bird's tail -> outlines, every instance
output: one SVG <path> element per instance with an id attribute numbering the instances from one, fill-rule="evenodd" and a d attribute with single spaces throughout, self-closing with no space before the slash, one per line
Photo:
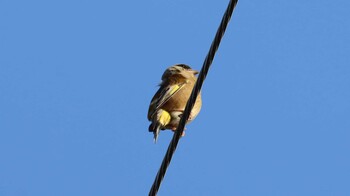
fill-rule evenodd
<path id="1" fill-rule="evenodd" d="M 156 143 L 161 129 L 161 124 L 157 123 L 152 123 L 149 127 L 149 132 L 153 132 L 154 136 L 154 143 Z"/>
<path id="2" fill-rule="evenodd" d="M 165 127 L 170 122 L 171 118 L 170 114 L 166 111 L 161 109 L 160 110 L 159 109 L 155 115 L 155 119 L 154 120 L 149 127 L 149 131 L 154 133 L 154 142 L 156 143 L 161 129 Z"/>
<path id="3" fill-rule="evenodd" d="M 157 143 L 157 141 L 160 131 L 160 126 L 159 124 L 156 128 L 156 130 L 154 132 L 154 143 Z"/>

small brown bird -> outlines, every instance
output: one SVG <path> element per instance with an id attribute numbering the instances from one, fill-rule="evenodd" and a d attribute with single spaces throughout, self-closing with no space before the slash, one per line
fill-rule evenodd
<path id="1" fill-rule="evenodd" d="M 175 131 L 178 125 L 186 106 L 188 100 L 190 96 L 195 83 L 197 79 L 195 75 L 198 74 L 198 71 L 192 69 L 188 65 L 182 64 L 176 64 L 166 69 L 162 76 L 162 81 L 159 89 L 154 96 L 151 101 L 150 106 L 148 112 L 148 120 L 152 122 L 149 127 L 149 131 L 154 133 L 154 140 L 156 144 L 160 130 L 171 129 L 169 130 Z M 200 111 L 202 103 L 200 93 L 197 98 L 194 106 L 186 123 L 188 123 L 195 119 Z"/>

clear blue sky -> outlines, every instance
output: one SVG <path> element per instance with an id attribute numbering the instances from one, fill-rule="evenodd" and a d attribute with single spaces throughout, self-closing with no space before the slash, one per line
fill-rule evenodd
<path id="1" fill-rule="evenodd" d="M 162 132 L 156 145 L 148 129 L 147 112 L 149 103 L 156 90 L 162 73 L 169 66 L 176 63 L 187 63 L 196 69 L 200 69 L 229 0 L 196 1 L 186 0 L 115 1 L 110 0 L 94 1 L 63 0 L 59 1 L 31 0 L 0 0 L 0 196 L 144 195 L 148 193 L 172 136 L 172 132 Z M 350 195 L 350 24 L 350 1 L 342 0 L 332 1 L 320 0 L 298 1 L 248 1 L 240 0 L 237 6 L 203 88 L 203 108 L 196 120 L 187 127 L 186 136 L 181 140 L 161 187 L 158 195 L 210 195 L 273 196 L 290 195 L 307 196 Z"/>

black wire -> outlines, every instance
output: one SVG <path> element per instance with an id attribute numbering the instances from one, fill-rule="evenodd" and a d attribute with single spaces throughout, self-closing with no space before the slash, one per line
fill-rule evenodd
<path id="1" fill-rule="evenodd" d="M 190 97 L 188 101 L 182 117 L 167 150 L 166 154 L 163 160 L 160 168 L 154 181 L 148 196 L 155 196 L 158 191 L 167 169 L 171 161 L 173 155 L 175 151 L 180 138 L 183 132 L 186 122 L 188 119 L 191 111 L 195 103 L 195 101 L 199 93 L 210 67 L 220 43 L 225 31 L 234 9 L 238 1 L 239 0 L 230 0 L 229 4 L 222 19 L 219 27 L 202 67 Z"/>

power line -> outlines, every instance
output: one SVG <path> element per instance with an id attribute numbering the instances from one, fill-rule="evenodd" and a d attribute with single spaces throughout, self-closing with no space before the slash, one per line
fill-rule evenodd
<path id="1" fill-rule="evenodd" d="M 171 161 L 173 155 L 175 151 L 180 138 L 183 132 L 186 122 L 188 119 L 191 111 L 195 103 L 195 101 L 206 77 L 210 67 L 225 31 L 234 9 L 238 1 L 239 0 L 230 0 L 229 4 L 224 14 L 219 27 L 217 31 L 208 53 L 206 57 L 201 70 L 197 79 L 197 81 L 193 89 L 190 97 L 188 101 L 182 117 L 171 141 L 168 148 L 159 170 L 149 193 L 149 196 L 155 196 L 158 191 L 167 169 Z"/>

